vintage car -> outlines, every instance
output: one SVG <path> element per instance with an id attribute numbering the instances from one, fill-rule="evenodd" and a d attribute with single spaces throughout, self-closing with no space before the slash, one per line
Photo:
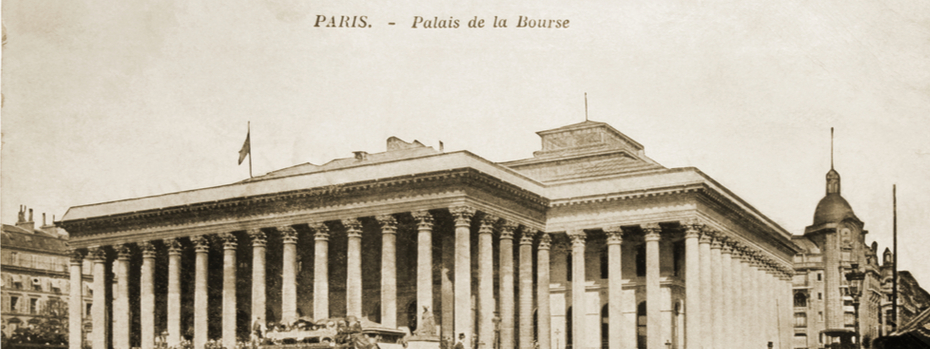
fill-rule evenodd
<path id="1" fill-rule="evenodd" d="M 265 333 L 262 348 L 339 348 L 354 347 L 353 344 L 347 344 L 345 337 L 340 337 L 339 328 L 340 322 L 351 323 L 342 318 L 328 318 L 330 319 L 312 320 L 302 319 L 295 322 L 293 326 L 288 329 L 270 329 Z M 363 318 L 360 322 L 361 330 L 360 334 L 371 344 L 379 344 L 379 347 L 390 348 L 395 344 L 401 344 L 408 333 L 401 330 L 384 327 L 380 324 Z"/>

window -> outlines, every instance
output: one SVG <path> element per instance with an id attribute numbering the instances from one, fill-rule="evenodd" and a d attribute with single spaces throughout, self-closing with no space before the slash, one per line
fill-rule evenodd
<path id="1" fill-rule="evenodd" d="M 822 300 L 822 293 L 818 292 L 818 300 Z"/>
<path id="2" fill-rule="evenodd" d="M 16 313 L 20 310 L 18 310 L 19 297 L 15 296 L 11 296 L 10 299 L 10 304 L 8 310 L 10 310 L 10 312 Z"/>
<path id="3" fill-rule="evenodd" d="M 569 253 L 566 258 L 566 280 L 568 281 L 572 281 L 572 268 L 573 270 L 572 263 L 572 255 L 573 254 Z"/>
<path id="4" fill-rule="evenodd" d="M 30 300 L 28 312 L 30 314 L 34 314 L 38 313 L 38 298 L 30 298 Z"/>
<path id="5" fill-rule="evenodd" d="M 19 256 L 18 252 L 12 252 L 11 255 L 11 264 L 14 265 L 19 265 Z"/>
<path id="6" fill-rule="evenodd" d="M 819 321 L 822 322 L 824 321 L 824 318 L 822 310 L 821 312 L 818 312 L 819 317 Z"/>
<path id="7" fill-rule="evenodd" d="M 636 258 L 636 273 L 638 277 L 644 277 L 646 274 L 646 253 L 645 244 L 642 244 L 637 247 Z"/>
<path id="8" fill-rule="evenodd" d="M 23 290 L 23 284 L 20 282 L 13 282 L 13 289 L 19 290 Z"/>
<path id="9" fill-rule="evenodd" d="M 600 259 L 600 269 L 601 279 L 605 279 L 609 278 L 609 260 L 607 248 L 606 248 L 601 252 Z"/>
<path id="10" fill-rule="evenodd" d="M 805 294 L 801 292 L 799 292 L 795 294 L 794 299 L 794 307 L 806 307 L 807 305 L 806 300 L 807 298 Z"/>
<path id="11" fill-rule="evenodd" d="M 795 327 L 807 327 L 807 322 L 806 313 L 796 313 L 794 314 L 795 320 Z"/>
<path id="12" fill-rule="evenodd" d="M 92 314 L 92 303 L 87 303 L 85 308 L 86 314 L 85 312 L 85 317 L 90 317 Z"/>
<path id="13" fill-rule="evenodd" d="M 822 281 L 822 273 L 817 273 L 817 281 Z"/>
<path id="14" fill-rule="evenodd" d="M 679 277 L 683 275 L 682 269 L 684 264 L 684 241 L 678 241 L 673 244 L 673 248 L 674 276 Z"/>
<path id="15" fill-rule="evenodd" d="M 647 328 L 646 302 L 641 302 L 637 308 L 637 349 L 647 349 Z"/>

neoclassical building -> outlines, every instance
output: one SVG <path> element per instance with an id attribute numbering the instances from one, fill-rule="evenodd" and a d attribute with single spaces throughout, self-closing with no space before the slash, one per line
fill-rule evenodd
<path id="1" fill-rule="evenodd" d="M 58 224 L 71 233 L 73 283 L 79 284 L 82 263 L 92 261 L 95 287 L 92 310 L 94 348 L 152 347 L 155 336 L 166 332 L 169 344 L 188 336 L 200 347 L 207 339 L 222 338 L 227 348 L 248 335 L 253 320 L 292 322 L 298 318 L 365 317 L 386 327 L 415 330 L 425 308 L 434 314 L 439 334 L 450 339 L 465 333 L 467 342 L 481 348 L 633 348 L 741 348 L 790 347 L 792 338 L 792 258 L 800 251 L 787 231 L 697 168 L 665 168 L 645 155 L 643 146 L 605 123 L 588 121 L 541 132 L 542 148 L 529 158 L 497 164 L 466 151 L 444 153 L 418 143 L 388 138 L 386 153 L 355 152 L 355 156 L 318 165 L 302 164 L 229 185 L 126 200 L 72 207 Z M 81 327 L 81 310 L 71 309 L 71 328 Z"/>

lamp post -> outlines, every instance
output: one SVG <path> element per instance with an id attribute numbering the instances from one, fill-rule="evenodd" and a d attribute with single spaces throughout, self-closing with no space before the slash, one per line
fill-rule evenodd
<path id="1" fill-rule="evenodd" d="M 845 274 L 845 276 L 849 284 L 849 295 L 853 297 L 854 317 L 855 317 L 854 324 L 855 344 L 856 348 L 861 348 L 861 338 L 859 332 L 859 313 L 860 297 L 862 293 L 862 283 L 866 274 L 858 269 L 858 264 L 851 264 L 851 271 Z"/>

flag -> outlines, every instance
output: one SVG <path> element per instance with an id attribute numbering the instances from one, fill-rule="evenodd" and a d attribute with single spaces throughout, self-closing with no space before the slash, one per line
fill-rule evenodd
<path id="1" fill-rule="evenodd" d="M 250 132 L 251 131 L 247 132 L 247 136 L 243 145 L 239 152 L 239 158 L 238 163 L 240 166 L 246 156 L 250 154 Z"/>

